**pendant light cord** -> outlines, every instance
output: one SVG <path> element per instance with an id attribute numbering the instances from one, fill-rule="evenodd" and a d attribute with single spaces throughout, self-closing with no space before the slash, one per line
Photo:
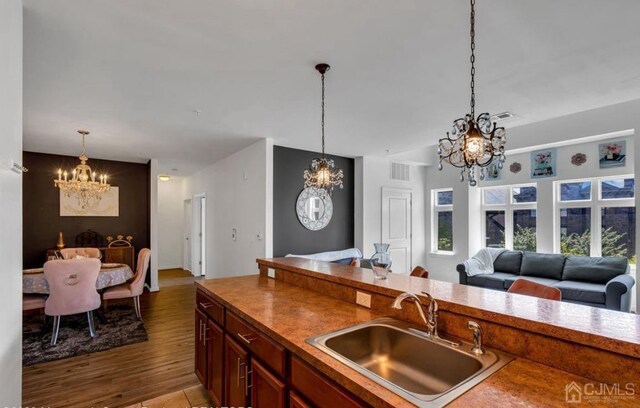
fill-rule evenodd
<path id="1" fill-rule="evenodd" d="M 471 9 L 470 20 L 470 31 L 471 45 L 470 43 L 471 53 L 470 59 L 471 65 L 471 80 L 470 84 L 471 88 L 471 98 L 470 103 L 472 120 L 475 120 L 475 0 L 470 0 Z"/>
<path id="2" fill-rule="evenodd" d="M 322 159 L 326 158 L 325 157 L 325 74 L 323 73 L 322 75 L 321 73 L 322 93 L 321 109 L 322 113 L 321 118 L 322 140 Z"/>

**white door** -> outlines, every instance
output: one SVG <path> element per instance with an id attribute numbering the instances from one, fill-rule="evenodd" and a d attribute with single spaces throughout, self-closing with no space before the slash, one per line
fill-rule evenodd
<path id="1" fill-rule="evenodd" d="M 390 255 L 392 259 L 392 265 L 391 270 L 395 273 L 409 274 L 412 267 L 412 190 L 397 189 L 382 187 L 382 242 L 390 244 Z"/>
<path id="2" fill-rule="evenodd" d="M 191 199 L 184 201 L 184 220 L 183 229 L 184 233 L 183 240 L 183 269 L 191 272 L 191 241 L 193 217 L 192 212 L 192 203 Z"/>

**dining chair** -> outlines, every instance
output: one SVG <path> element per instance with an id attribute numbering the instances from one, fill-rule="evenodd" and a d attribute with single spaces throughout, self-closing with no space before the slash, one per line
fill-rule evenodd
<path id="1" fill-rule="evenodd" d="M 50 293 L 45 303 L 45 315 L 54 317 L 51 344 L 56 345 L 59 329 L 61 316 L 83 313 L 87 313 L 90 336 L 94 338 L 95 334 L 93 315 L 93 310 L 100 308 L 101 300 L 96 288 L 96 283 L 101 265 L 99 259 L 86 259 L 54 260 L 44 263 L 44 274 L 48 284 Z"/>
<path id="2" fill-rule="evenodd" d="M 138 258 L 136 272 L 132 281 L 109 288 L 104 291 L 102 297 L 105 303 L 109 300 L 133 298 L 136 315 L 141 320 L 140 299 L 140 295 L 143 293 L 145 281 L 149 265 L 151 251 L 147 248 L 143 248 L 138 255 Z"/>
<path id="3" fill-rule="evenodd" d="M 65 260 L 71 259 L 75 259 L 76 257 L 91 258 L 101 259 L 102 255 L 98 248 L 84 247 L 78 248 L 65 248 L 60 250 L 62 255 Z"/>
<path id="4" fill-rule="evenodd" d="M 510 287 L 507 292 L 537 297 L 552 300 L 560 301 L 562 296 L 561 291 L 557 288 L 545 285 L 525 279 L 517 279 Z"/>
<path id="5" fill-rule="evenodd" d="M 424 268 L 420 266 L 416 266 L 412 271 L 410 275 L 410 276 L 419 277 L 423 278 L 428 279 L 429 275 L 429 272 Z"/>

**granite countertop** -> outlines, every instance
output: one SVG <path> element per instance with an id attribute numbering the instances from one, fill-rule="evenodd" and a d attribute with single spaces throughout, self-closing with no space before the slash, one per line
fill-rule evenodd
<path id="1" fill-rule="evenodd" d="M 250 276 L 199 281 L 196 285 L 233 312 L 240 316 L 300 357 L 370 404 L 377 407 L 412 407 L 411 403 L 305 342 L 307 338 L 367 321 L 383 316 L 365 308 L 270 278 L 254 275 Z M 557 406 L 565 403 L 565 385 L 575 382 L 581 387 L 593 381 L 556 369 L 526 360 L 518 358 L 452 402 L 450 406 L 456 407 L 479 406 Z M 634 406 L 633 401 L 621 400 L 620 405 Z"/>

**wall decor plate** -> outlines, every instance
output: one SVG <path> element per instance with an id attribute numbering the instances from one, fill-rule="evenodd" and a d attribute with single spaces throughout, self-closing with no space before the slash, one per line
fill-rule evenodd
<path id="1" fill-rule="evenodd" d="M 581 153 L 575 153 L 571 158 L 571 163 L 576 166 L 580 166 L 585 163 L 586 163 L 587 159 L 587 157 L 585 154 Z"/>
<path id="2" fill-rule="evenodd" d="M 317 231 L 322 229 L 328 225 L 333 215 L 333 206 L 331 198 L 324 190 L 313 187 L 307 187 L 299 195 L 296 204 L 296 213 L 301 224 L 307 229 L 313 231 Z"/>

